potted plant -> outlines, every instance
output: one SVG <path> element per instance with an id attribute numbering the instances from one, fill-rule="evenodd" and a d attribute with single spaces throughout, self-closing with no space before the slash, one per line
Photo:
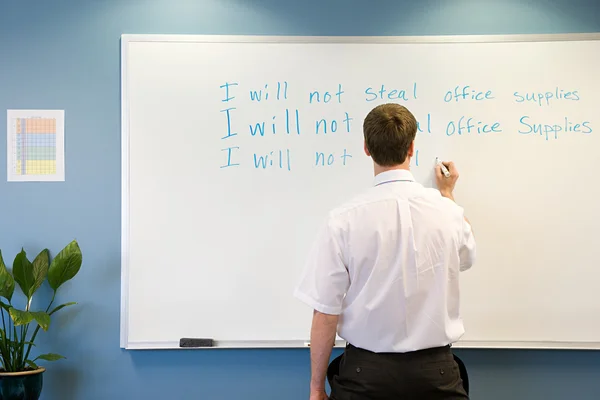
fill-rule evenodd
<path id="1" fill-rule="evenodd" d="M 82 262 L 82 256 L 78 243 L 73 241 L 66 246 L 51 260 L 48 249 L 42 250 L 33 261 L 29 260 L 23 248 L 14 258 L 12 272 L 8 270 L 0 253 L 0 309 L 1 317 L 0 340 L 0 400 L 38 400 L 42 390 L 44 367 L 37 366 L 39 361 L 55 361 L 66 357 L 53 353 L 42 354 L 35 356 L 31 351 L 40 329 L 48 331 L 53 313 L 77 303 L 71 302 L 54 306 L 57 291 L 63 284 L 71 279 L 79 272 Z M 31 299 L 46 279 L 53 293 L 51 300 L 45 309 L 35 308 Z M 14 296 L 17 284 L 23 297 L 22 302 L 18 303 Z"/>

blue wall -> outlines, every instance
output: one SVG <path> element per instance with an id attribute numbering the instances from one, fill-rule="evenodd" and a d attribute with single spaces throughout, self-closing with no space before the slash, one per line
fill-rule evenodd
<path id="1" fill-rule="evenodd" d="M 0 247 L 10 262 L 22 245 L 31 254 L 47 246 L 54 252 L 76 237 L 84 252 L 84 266 L 78 277 L 63 288 L 59 300 L 76 301 L 80 304 L 53 321 L 52 330 L 40 336 L 39 350 L 60 352 L 69 359 L 49 365 L 43 399 L 70 400 L 145 399 L 271 399 L 302 400 L 308 398 L 309 360 L 306 350 L 276 351 L 173 351 L 123 352 L 119 347 L 120 261 L 120 141 L 119 37 L 124 33 L 289 34 L 312 35 L 396 35 L 587 32 L 600 31 L 600 2 L 594 0 L 524 0 L 419 0 L 411 1 L 333 0 L 195 0 L 0 0 L 0 127 L 5 127 L 6 108 L 57 108 L 66 110 L 66 183 L 6 183 L 5 140 L 0 140 L 0 223 Z M 574 399 L 600 399 L 600 353 L 589 352 L 464 350 L 458 352 L 470 368 L 474 399 L 497 400 Z"/>

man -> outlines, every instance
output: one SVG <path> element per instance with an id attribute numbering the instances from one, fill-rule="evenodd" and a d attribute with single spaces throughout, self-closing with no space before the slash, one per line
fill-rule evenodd
<path id="1" fill-rule="evenodd" d="M 470 224 L 453 198 L 453 190 L 459 175 L 453 163 L 444 163 L 451 175 L 445 178 L 438 165 L 436 172 L 438 190 L 424 187 L 415 181 L 409 167 L 414 151 L 417 123 L 410 111 L 397 104 L 385 104 L 372 109 L 363 123 L 365 153 L 373 159 L 375 177 L 373 187 L 331 212 L 316 241 L 295 295 L 314 309 L 311 333 L 311 365 L 310 400 L 328 400 L 325 388 L 328 365 L 337 332 L 348 343 L 339 363 L 339 372 L 332 364 L 330 372 L 331 400 L 404 399 L 435 400 L 468 399 L 449 345 L 463 336 L 464 330 L 459 313 L 459 272 L 469 269 L 474 261 L 476 247 Z"/>

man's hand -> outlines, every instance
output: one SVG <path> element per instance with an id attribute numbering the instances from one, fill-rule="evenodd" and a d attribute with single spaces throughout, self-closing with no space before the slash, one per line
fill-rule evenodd
<path id="1" fill-rule="evenodd" d="M 329 399 L 325 391 L 319 391 L 315 392 L 311 392 L 309 400 L 327 400 Z"/>
<path id="2" fill-rule="evenodd" d="M 453 162 L 443 162 L 443 164 L 448 170 L 451 176 L 446 177 L 441 170 L 441 166 L 437 165 L 435 170 L 436 172 L 436 180 L 437 186 L 442 196 L 449 198 L 453 200 L 453 192 L 454 188 L 459 176 L 458 171 L 455 166 Z"/>
<path id="3" fill-rule="evenodd" d="M 453 192 L 454 188 L 459 176 L 458 170 L 456 168 L 453 162 L 444 162 L 442 163 L 448 170 L 451 176 L 447 177 L 442 173 L 441 166 L 436 165 L 436 180 L 438 188 L 441 194 L 445 197 L 450 199 L 454 202 Z M 464 216 L 465 221 L 470 225 L 470 221 Z"/>
<path id="4" fill-rule="evenodd" d="M 310 400 L 328 400 L 325 390 L 326 375 L 330 357 L 335 341 L 339 316 L 321 313 L 315 310 L 313 314 L 311 333 L 310 347 L 311 365 Z"/>

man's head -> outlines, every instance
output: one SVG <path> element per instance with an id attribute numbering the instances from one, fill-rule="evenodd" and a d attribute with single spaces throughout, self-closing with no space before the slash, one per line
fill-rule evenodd
<path id="1" fill-rule="evenodd" d="M 376 164 L 382 167 L 396 167 L 404 164 L 408 165 L 410 159 L 413 155 L 414 149 L 414 140 L 416 136 L 417 128 L 417 122 L 413 114 L 406 107 L 393 103 L 379 105 L 371 110 L 364 120 L 363 127 L 366 154 L 371 157 Z"/>

